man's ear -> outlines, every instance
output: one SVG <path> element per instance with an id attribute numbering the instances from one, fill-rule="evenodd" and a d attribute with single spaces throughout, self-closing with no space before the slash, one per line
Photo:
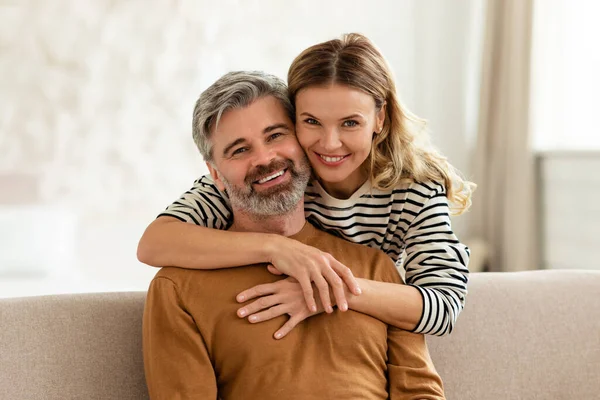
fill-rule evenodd
<path id="1" fill-rule="evenodd" d="M 213 180 L 220 191 L 225 191 L 225 186 L 221 178 L 220 174 L 213 164 L 210 162 L 206 162 L 206 164 L 213 179 Z"/>

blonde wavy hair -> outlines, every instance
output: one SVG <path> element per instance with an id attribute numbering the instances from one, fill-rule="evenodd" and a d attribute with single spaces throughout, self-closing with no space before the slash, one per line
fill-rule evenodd
<path id="1" fill-rule="evenodd" d="M 371 95 L 374 99 L 377 111 L 386 106 L 384 126 L 382 132 L 374 134 L 370 155 L 366 162 L 373 187 L 383 190 L 391 189 L 404 182 L 424 182 L 430 180 L 444 184 L 451 211 L 455 215 L 461 214 L 470 208 L 472 193 L 477 186 L 473 183 L 465 180 L 443 155 L 432 146 L 425 128 L 426 122 L 414 115 L 401 104 L 396 92 L 396 86 L 390 69 L 383 55 L 371 41 L 360 33 L 344 34 L 341 38 L 328 41 L 309 47 L 294 59 L 288 71 L 288 88 L 291 101 L 295 104 L 295 98 L 299 91 L 310 86 L 321 86 L 334 83 L 350 86 Z"/>

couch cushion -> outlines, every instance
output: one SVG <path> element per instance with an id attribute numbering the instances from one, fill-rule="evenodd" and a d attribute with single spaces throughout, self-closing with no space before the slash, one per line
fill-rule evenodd
<path id="1" fill-rule="evenodd" d="M 13 400 L 46 399 L 95 399 L 136 400 L 148 398 L 144 377 L 141 339 L 143 307 L 145 292 L 46 296 L 0 300 L 0 398 Z"/>
<path id="2" fill-rule="evenodd" d="M 458 321 L 453 333 L 447 337 L 428 337 L 428 344 L 434 363 L 444 382 L 448 399 L 466 400 L 507 399 L 548 400 L 600 398 L 600 271 L 571 271 L 536 271 L 509 273 L 488 273 L 472 274 L 466 306 Z"/>

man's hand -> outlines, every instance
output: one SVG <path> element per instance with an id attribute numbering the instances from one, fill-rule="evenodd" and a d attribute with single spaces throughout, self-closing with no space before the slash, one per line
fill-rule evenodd
<path id="1" fill-rule="evenodd" d="M 325 311 L 319 301 L 317 311 L 312 312 L 308 309 L 304 297 L 303 289 L 296 279 L 289 277 L 289 278 L 273 283 L 258 285 L 241 293 L 247 300 L 258 298 L 258 299 L 238 310 L 237 315 L 242 318 L 248 317 L 249 322 L 254 323 L 263 322 L 285 314 L 289 314 L 289 319 L 274 335 L 275 339 L 280 339 L 287 335 L 296 325 L 311 316 Z"/>
<path id="2" fill-rule="evenodd" d="M 341 311 L 346 311 L 348 307 L 344 289 L 344 283 L 353 295 L 357 295 L 361 293 L 358 283 L 350 269 L 329 254 L 311 246 L 306 245 L 295 240 L 279 236 L 269 252 L 271 256 L 269 261 L 273 265 L 268 269 L 273 273 L 287 275 L 296 279 L 301 286 L 304 299 L 309 310 L 316 313 L 317 307 L 314 295 L 313 283 L 319 292 L 321 302 L 325 311 L 329 313 L 333 312 L 332 303 L 330 296 L 330 287 L 335 299 L 335 303 Z M 238 297 L 238 301 L 242 302 L 249 299 L 243 291 Z"/>

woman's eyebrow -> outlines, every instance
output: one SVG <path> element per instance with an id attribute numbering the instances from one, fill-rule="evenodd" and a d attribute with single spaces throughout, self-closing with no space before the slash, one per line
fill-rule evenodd
<path id="1" fill-rule="evenodd" d="M 340 119 L 340 120 L 344 120 L 351 119 L 360 118 L 364 119 L 363 115 L 359 113 L 355 113 L 348 116 L 341 118 Z"/>

